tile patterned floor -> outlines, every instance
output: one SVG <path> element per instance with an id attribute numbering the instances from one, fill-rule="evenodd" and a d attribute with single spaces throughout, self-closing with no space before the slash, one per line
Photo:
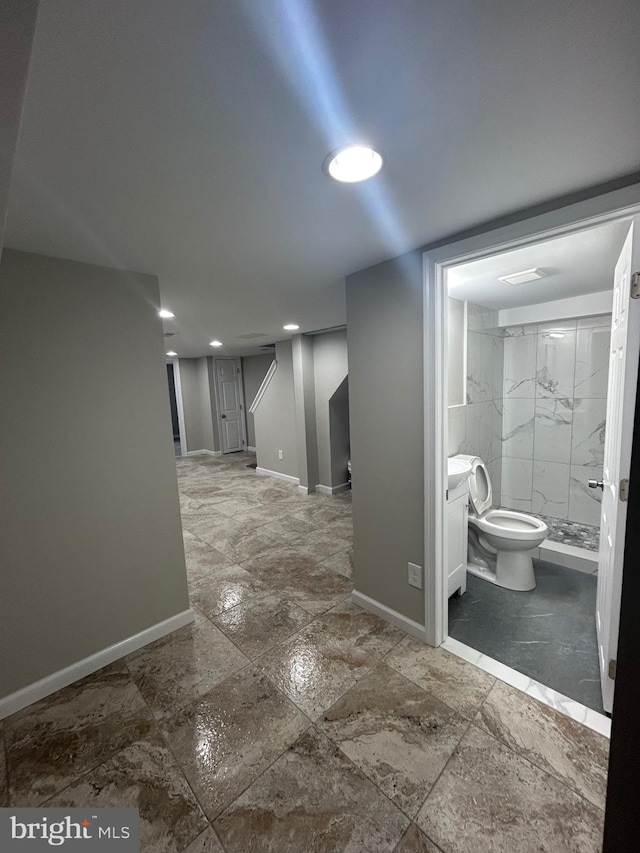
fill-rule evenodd
<path id="1" fill-rule="evenodd" d="M 351 604 L 351 495 L 301 497 L 290 484 L 263 478 L 247 468 L 248 453 L 231 457 L 178 459 L 187 568 L 196 622 L 0 723 L 0 805 L 130 805 L 141 809 L 142 850 L 157 853 L 314 853 L 383 853 L 492 853 L 595 853 L 600 850 L 607 763 L 607 740 L 444 651 L 431 649 Z"/>

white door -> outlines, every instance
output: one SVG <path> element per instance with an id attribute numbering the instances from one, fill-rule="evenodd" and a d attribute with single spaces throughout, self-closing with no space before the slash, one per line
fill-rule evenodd
<path id="1" fill-rule="evenodd" d="M 221 446 L 223 454 L 242 450 L 244 446 L 243 412 L 241 386 L 240 359 L 215 359 L 216 392 Z"/>
<path id="2" fill-rule="evenodd" d="M 640 272 L 640 239 L 634 240 L 634 226 L 637 234 L 640 227 L 640 219 L 635 219 L 631 226 L 615 270 L 612 316 L 612 327 L 605 439 L 603 480 L 599 485 L 603 489 L 596 619 L 597 625 L 603 704 L 605 711 L 612 712 L 614 685 L 613 679 L 617 649 L 627 506 L 624 490 L 619 485 L 629 478 L 640 345 L 640 300 L 631 297 L 631 278 L 634 272 Z"/>

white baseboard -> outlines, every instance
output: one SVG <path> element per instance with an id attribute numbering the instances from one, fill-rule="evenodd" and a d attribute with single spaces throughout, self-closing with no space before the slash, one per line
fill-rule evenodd
<path id="1" fill-rule="evenodd" d="M 298 493 L 302 495 L 308 495 L 309 491 L 307 486 L 298 485 L 297 488 Z"/>
<path id="2" fill-rule="evenodd" d="M 188 451 L 182 455 L 184 456 L 188 456 L 207 455 L 216 457 L 223 456 L 222 451 L 214 451 L 206 449 L 202 449 L 200 450 L 192 451 Z"/>
<path id="3" fill-rule="evenodd" d="M 539 560 L 550 562 L 557 565 L 590 574 L 597 574 L 598 568 L 598 553 L 579 547 L 547 540 L 539 547 L 537 556 Z"/>
<path id="4" fill-rule="evenodd" d="M 0 699 L 0 720 L 5 718 L 88 675 L 168 634 L 193 622 L 195 617 L 191 609 L 188 609 L 152 626 L 137 634 L 98 652 Z"/>
<path id="5" fill-rule="evenodd" d="M 257 467 L 256 469 L 256 473 L 264 476 L 268 476 L 283 480 L 294 484 L 299 485 L 299 478 L 279 472 Z"/>
<path id="6" fill-rule="evenodd" d="M 386 621 L 401 629 L 412 636 L 420 640 L 425 641 L 425 627 L 422 625 L 360 592 L 353 590 L 351 594 L 351 599 L 353 603 L 372 613 L 379 616 Z"/>
<path id="7" fill-rule="evenodd" d="M 349 486 L 349 482 L 345 482 L 336 486 L 328 486 L 320 484 L 316 485 L 315 490 L 320 493 L 324 495 L 331 496 L 344 491 L 348 490 Z"/>
<path id="8" fill-rule="evenodd" d="M 247 445 L 246 448 L 247 451 L 253 452 L 257 452 L 256 449 L 256 447 Z"/>

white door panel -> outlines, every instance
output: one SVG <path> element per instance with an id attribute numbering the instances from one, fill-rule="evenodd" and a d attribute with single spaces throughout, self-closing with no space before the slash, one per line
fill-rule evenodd
<path id="1" fill-rule="evenodd" d="M 240 364 L 240 359 L 215 359 L 216 395 L 220 432 L 221 447 L 223 454 L 242 450 L 244 446 L 243 420 L 244 416 L 242 402 Z"/>
<path id="2" fill-rule="evenodd" d="M 618 636 L 627 503 L 620 498 L 620 482 L 629 478 L 632 445 L 638 363 L 640 351 L 640 300 L 631 298 L 631 277 L 634 272 L 640 271 L 640 240 L 634 240 L 634 231 L 638 234 L 640 221 L 636 220 L 630 226 L 628 235 L 615 269 L 610 358 L 603 474 L 599 565 L 596 621 L 599 651 L 603 704 L 605 711 L 611 712 L 613 707 L 614 682 L 609 673 L 610 662 L 616 660 Z"/>

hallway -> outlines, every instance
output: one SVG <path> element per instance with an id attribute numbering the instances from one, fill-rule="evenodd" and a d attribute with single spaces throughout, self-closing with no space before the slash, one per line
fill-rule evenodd
<path id="1" fill-rule="evenodd" d="M 245 453 L 219 458 L 202 456 L 177 459 L 189 587 L 196 622 L 1 722 L 7 769 L 0 750 L 0 806 L 138 806 L 141 819 L 141 851 L 180 853 L 309 852 L 482 853 L 596 853 L 600 850 L 608 741 L 445 651 L 429 648 L 350 603 L 352 543 L 351 494 L 298 496 L 296 485 L 260 476 L 246 466 L 256 457 Z"/>

